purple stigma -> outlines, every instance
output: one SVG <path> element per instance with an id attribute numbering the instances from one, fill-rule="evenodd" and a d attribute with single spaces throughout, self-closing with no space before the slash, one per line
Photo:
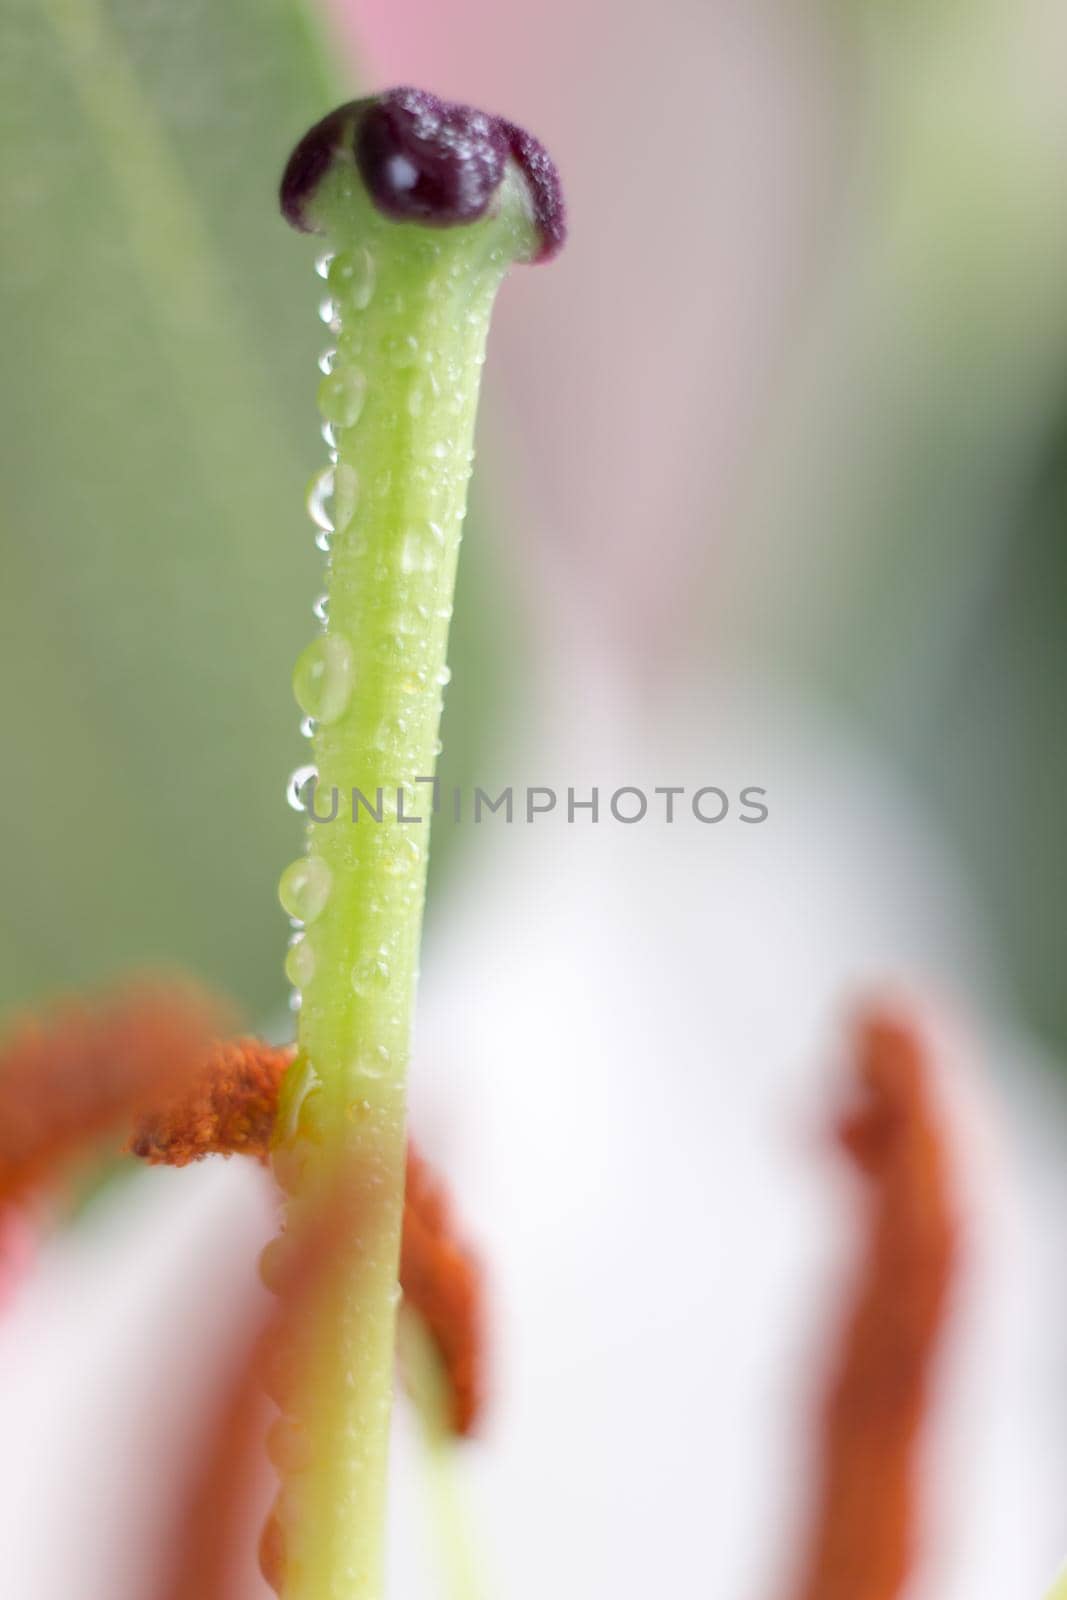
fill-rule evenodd
<path id="1" fill-rule="evenodd" d="M 386 94 L 368 107 L 356 132 L 356 159 L 361 175 L 378 209 L 397 220 L 418 220 L 439 227 L 471 222 L 484 215 L 502 180 L 509 145 L 497 120 L 466 106 L 445 103 L 433 95 L 406 87 Z"/>
<path id="2" fill-rule="evenodd" d="M 307 218 L 305 207 L 343 146 L 345 130 L 352 115 L 360 112 L 362 102 L 351 102 L 330 113 L 310 129 L 297 144 L 287 162 L 280 186 L 279 198 L 282 214 L 292 227 L 303 232 L 317 232 L 315 224 Z"/>
<path id="3" fill-rule="evenodd" d="M 534 263 L 546 262 L 558 254 L 566 239 L 567 229 L 565 204 L 558 170 L 544 146 L 533 136 L 515 124 L 501 120 L 499 125 L 508 142 L 509 152 L 525 176 L 532 203 L 534 219 L 540 238 L 540 247 L 533 259 Z"/>
<path id="4" fill-rule="evenodd" d="M 348 147 L 376 209 L 396 221 L 416 221 L 432 227 L 447 227 L 474 222 L 489 212 L 503 179 L 507 160 L 512 158 L 525 177 L 540 244 L 533 260 L 544 261 L 558 253 L 566 234 L 564 205 L 557 170 L 541 144 L 523 130 L 502 119 L 415 89 L 402 87 L 376 97 L 343 105 L 314 126 L 295 148 L 284 173 L 280 195 L 282 214 L 300 231 L 316 231 L 306 206 L 337 156 Z"/>

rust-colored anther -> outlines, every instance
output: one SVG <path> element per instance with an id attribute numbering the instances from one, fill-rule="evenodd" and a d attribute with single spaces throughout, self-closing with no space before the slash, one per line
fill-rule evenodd
<path id="1" fill-rule="evenodd" d="M 452 1426 L 458 1434 L 469 1434 L 478 1422 L 484 1402 L 485 1340 L 482 1275 L 476 1262 L 457 1237 L 443 1185 L 416 1150 L 409 1146 L 400 1275 L 405 1300 L 419 1313 L 438 1347 L 449 1382 Z"/>
<path id="2" fill-rule="evenodd" d="M 42 1184 L 53 1181 L 65 1163 L 91 1150 L 102 1139 L 121 1132 L 142 1110 L 180 1091 L 188 1076 L 200 1066 L 223 1018 L 218 1005 L 190 986 L 159 981 L 143 983 L 94 1004 L 70 1001 L 52 1014 L 15 1023 L 0 1046 L 0 1202 L 20 1199 Z"/>
<path id="3" fill-rule="evenodd" d="M 451 1420 L 456 1433 L 467 1434 L 476 1426 L 483 1404 L 485 1352 L 482 1282 L 479 1268 L 455 1230 L 444 1185 L 414 1148 L 409 1149 L 400 1271 L 401 1286 L 408 1304 L 422 1317 L 441 1354 L 451 1391 Z M 210 1154 L 246 1154 L 267 1160 L 282 1076 L 293 1055 L 292 1047 L 276 1048 L 251 1038 L 213 1046 L 201 1068 L 179 1096 L 142 1116 L 129 1143 L 133 1154 L 153 1164 L 184 1165 Z"/>
<path id="4" fill-rule="evenodd" d="M 3 1209 L 56 1177 L 63 1165 L 133 1123 L 128 1149 L 147 1163 L 183 1166 L 211 1154 L 242 1154 L 268 1160 L 282 1077 L 294 1053 L 250 1038 L 219 1043 L 220 1007 L 188 984 L 161 982 L 136 986 L 95 1005 L 71 1002 L 48 1019 L 27 1019 L 0 1044 L 0 1219 L 18 1218 L 16 1209 Z M 180 1514 L 171 1559 L 160 1563 L 158 1594 L 165 1600 L 226 1600 L 247 1485 L 262 1451 L 265 1390 L 285 1404 L 284 1370 L 292 1366 L 301 1330 L 314 1321 L 310 1302 L 329 1288 L 339 1257 L 367 1198 L 355 1176 L 343 1174 L 292 1252 L 283 1250 L 275 1309 L 257 1329 L 234 1369 Z M 470 1432 L 482 1402 L 484 1346 L 480 1273 L 455 1234 L 444 1188 L 421 1157 L 409 1150 L 401 1268 L 401 1288 L 438 1345 L 451 1388 L 452 1418 L 457 1433 Z M 284 1529 L 276 1508 L 266 1524 L 260 1546 L 261 1571 L 277 1591 L 283 1586 L 286 1564 Z"/>
<path id="5" fill-rule="evenodd" d="M 298 1381 L 307 1359 L 306 1335 L 317 1325 L 351 1250 L 366 1190 L 357 1173 L 341 1170 L 310 1214 L 301 1218 L 299 1233 L 279 1255 L 270 1302 L 232 1368 L 228 1391 L 216 1412 L 176 1521 L 170 1551 L 152 1600 L 231 1600 L 234 1559 L 247 1526 L 250 1483 L 254 1482 L 255 1470 L 279 1424 L 265 1436 L 263 1406 L 268 1385 L 274 1390 L 284 1417 L 294 1398 L 289 1383 L 272 1384 L 269 1376 L 276 1371 L 279 1355 L 297 1357 L 292 1375 Z M 281 1502 L 276 1500 L 262 1533 L 258 1554 L 262 1574 L 277 1592 L 291 1576 Z"/>
<path id="6" fill-rule="evenodd" d="M 868 1243 L 855 1301 L 846 1323 L 823 1412 L 818 1497 L 806 1571 L 794 1593 L 797 1600 L 899 1600 L 913 1564 L 917 1531 L 919 1449 L 934 1357 L 945 1320 L 957 1249 L 957 1235 L 944 1142 L 932 1102 L 926 1046 L 916 1028 L 890 1011 L 872 1010 L 860 1022 L 856 1044 L 860 1105 L 839 1125 L 839 1138 L 868 1182 L 870 1213 Z"/>
<path id="7" fill-rule="evenodd" d="M 251 1037 L 213 1045 L 199 1070 L 177 1097 L 150 1110 L 138 1122 L 129 1143 L 130 1152 L 149 1163 L 182 1166 L 211 1154 L 244 1154 L 267 1161 L 282 1077 L 294 1054 L 293 1047 L 274 1047 Z"/>

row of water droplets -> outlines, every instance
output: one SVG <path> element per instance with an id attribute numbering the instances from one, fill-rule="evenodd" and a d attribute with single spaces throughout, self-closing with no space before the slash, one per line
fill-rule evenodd
<path id="1" fill-rule="evenodd" d="M 451 597 L 439 593 L 437 579 L 447 539 L 444 528 L 429 516 L 402 531 L 393 548 L 379 552 L 377 578 L 390 571 L 404 579 L 405 598 L 377 638 L 361 638 L 361 650 L 372 649 L 375 660 L 395 670 L 400 699 L 384 716 L 373 743 L 382 758 L 382 781 L 387 784 L 417 770 L 418 732 L 428 705 L 439 715 L 450 669 L 433 663 L 432 635 L 451 620 Z M 330 562 L 333 536 L 350 528 L 360 503 L 360 481 L 350 461 L 340 461 L 340 432 L 357 427 L 364 410 L 368 384 L 360 360 L 367 329 L 360 316 L 380 294 L 374 257 L 364 245 L 318 257 L 315 271 L 330 286 L 318 309 L 320 318 L 337 340 L 318 359 L 322 375 L 317 397 L 329 461 L 309 487 L 307 506 L 318 546 Z M 416 335 L 402 328 L 406 307 L 396 292 L 382 304 L 395 326 L 379 354 L 405 379 L 396 422 L 423 417 L 428 396 L 441 420 L 411 465 L 412 476 L 437 496 L 446 485 L 462 499 L 474 454 L 457 459 L 454 430 L 463 413 L 463 386 L 454 363 L 451 313 L 441 315 L 443 338 L 430 338 L 423 349 Z M 345 715 L 355 686 L 356 659 L 350 640 L 329 627 L 329 597 L 323 591 L 312 608 L 322 630 L 298 659 L 292 680 L 302 714 L 300 729 L 307 738 Z M 283 875 L 278 893 L 292 925 L 285 969 L 291 985 L 290 1006 L 297 1012 L 317 966 L 311 927 L 331 896 L 330 867 L 313 852 L 293 863 Z M 409 830 L 374 827 L 365 840 L 388 878 L 404 880 L 413 898 L 419 893 L 416 869 L 424 848 Z M 372 942 L 372 954 L 358 963 L 351 976 L 358 994 L 386 985 L 394 955 L 385 941 Z M 311 811 L 319 774 L 314 762 L 294 769 L 287 783 L 288 805 L 306 817 Z M 430 273 L 430 293 L 448 297 L 466 269 L 455 261 L 450 270 Z M 418 245 L 432 269 L 440 259 L 440 244 L 427 238 Z M 421 796 L 404 785 L 404 810 L 411 816 Z M 334 791 L 314 811 L 329 818 Z M 387 470 L 373 486 L 374 493 L 388 492 Z M 476 306 L 467 313 L 472 326 L 485 318 Z M 380 1064 L 360 1063 L 371 1077 Z M 339 360 L 344 313 L 345 350 Z"/>
<path id="2" fill-rule="evenodd" d="M 310 485 L 307 504 L 318 546 L 329 559 L 332 535 L 349 527 L 359 504 L 355 470 L 339 461 L 337 430 L 358 424 L 366 394 L 366 378 L 352 362 L 339 370 L 336 347 L 330 347 L 318 358 L 323 377 L 317 394 L 330 461 Z M 314 602 L 313 613 L 322 630 L 299 657 L 293 675 L 294 694 L 303 713 L 300 730 L 309 739 L 322 726 L 337 722 L 347 712 L 355 684 L 355 660 L 351 642 L 336 630 L 328 632 L 329 602 L 325 591 Z M 311 926 L 324 912 L 333 886 L 330 867 L 313 851 L 293 861 L 281 876 L 278 893 L 291 927 L 285 970 L 291 985 L 290 1008 L 297 1012 L 317 966 Z M 363 246 L 341 255 L 323 254 L 316 262 L 317 275 L 336 284 L 345 308 L 360 313 L 370 305 L 376 288 L 374 260 Z M 395 936 L 382 938 L 354 965 L 350 979 L 356 995 L 379 997 L 389 986 L 396 957 Z M 386 829 L 374 828 L 367 843 L 381 854 L 384 874 L 395 879 L 406 879 L 420 860 L 419 843 L 403 831 L 399 838 Z M 298 1141 L 301 1123 L 313 1120 L 320 1082 L 310 1062 L 300 1057 L 289 1102 L 294 1106 L 292 1137 Z M 400 571 L 408 575 L 433 569 L 436 558 L 427 559 L 426 546 L 443 546 L 444 532 L 431 522 L 422 537 L 409 532 L 398 549 Z M 319 773 L 314 763 L 299 765 L 288 778 L 287 801 L 299 814 L 310 815 Z M 386 1076 L 391 1064 L 388 1047 L 380 1043 L 370 1058 L 360 1061 L 360 1075 L 367 1080 Z M 320 318 L 336 336 L 341 332 L 341 302 L 330 294 L 319 305 Z M 378 646 L 381 659 L 392 665 L 406 647 L 400 632 L 386 634 Z M 383 751 L 405 732 L 404 718 L 396 715 L 379 729 L 379 745 Z M 402 691 L 413 693 L 425 685 L 425 674 L 416 669 L 400 683 Z M 442 687 L 450 675 L 445 668 L 436 679 Z M 367 909 L 372 917 L 381 909 L 372 900 Z M 406 800 L 410 809 L 417 797 L 409 789 Z"/>
<path id="3" fill-rule="evenodd" d="M 322 377 L 317 396 L 329 464 L 314 477 L 307 496 L 307 510 L 315 531 L 315 544 L 329 559 L 332 537 L 351 523 L 358 505 L 359 485 L 355 469 L 339 462 L 338 430 L 358 424 L 366 394 L 366 374 L 352 365 L 337 369 L 337 346 L 329 346 L 318 359 Z M 329 599 L 325 590 L 314 601 L 312 611 L 322 630 L 298 658 L 293 677 L 294 694 L 302 713 L 300 732 L 311 739 L 319 727 L 338 721 L 348 708 L 356 679 L 353 646 L 342 634 L 327 632 Z M 329 867 L 313 854 L 291 864 L 282 877 L 278 895 L 292 922 L 285 972 L 291 984 L 290 1009 L 299 1011 L 304 990 L 315 973 L 315 953 L 306 928 L 323 911 L 330 892 Z M 330 251 L 319 256 L 314 267 L 320 279 L 334 279 L 345 291 L 345 304 L 356 312 L 367 309 L 374 295 L 376 273 L 373 257 L 364 247 L 337 256 Z M 313 763 L 300 764 L 289 776 L 285 795 L 291 808 L 306 816 L 319 772 Z M 340 302 L 331 293 L 320 302 L 319 317 L 334 335 L 341 332 Z"/>
<path id="4" fill-rule="evenodd" d="M 313 480 L 306 500 L 317 546 L 329 560 L 331 538 L 355 516 L 359 483 L 353 468 L 338 464 L 338 429 L 354 426 L 359 421 L 366 390 L 365 375 L 354 369 L 335 371 L 337 349 L 331 345 L 318 359 L 323 378 L 317 393 L 329 463 Z M 260 1541 L 261 1566 L 267 1581 L 280 1590 L 287 1559 L 286 1529 L 292 1519 L 286 1485 L 313 1465 L 313 1448 L 306 1428 L 293 1414 L 294 1375 L 300 1364 L 290 1342 L 282 1342 L 268 1372 L 267 1391 L 281 1412 L 267 1436 L 267 1452 L 283 1481 Z M 321 630 L 298 658 L 293 675 L 294 694 L 301 711 L 300 732 L 310 740 L 321 726 L 338 721 L 348 709 L 356 679 L 352 643 L 338 632 L 328 632 L 328 595 L 324 590 L 313 603 L 313 614 Z M 310 931 L 329 903 L 333 885 L 331 868 L 321 856 L 310 851 L 287 865 L 278 883 L 278 898 L 291 926 L 285 965 L 292 1011 L 298 1011 L 316 968 L 316 954 Z M 284 1088 L 284 1121 L 274 1153 L 274 1171 L 282 1187 L 292 1193 L 299 1189 L 322 1095 L 322 1083 L 311 1061 L 301 1052 L 291 1066 Z M 291 1239 L 285 1230 L 260 1253 L 259 1272 L 266 1287 L 277 1291 L 283 1282 Z M 368 252 L 359 250 L 351 255 L 352 305 L 357 310 L 368 306 L 374 293 L 374 263 Z M 318 774 L 315 764 L 301 764 L 289 775 L 285 796 L 291 808 L 306 816 Z M 321 302 L 318 315 L 334 335 L 341 331 L 338 302 L 330 295 Z M 317 258 L 316 273 L 326 279 L 336 258 L 328 253 Z"/>
<path id="5" fill-rule="evenodd" d="M 358 424 L 366 396 L 366 377 L 350 357 L 339 363 L 337 347 L 330 347 L 320 357 L 321 380 L 317 397 L 330 459 L 309 489 L 308 506 L 318 546 L 329 559 L 333 535 L 350 526 L 360 503 L 361 486 L 352 464 L 339 461 L 338 431 Z M 414 698 L 443 689 L 451 677 L 447 666 L 434 671 L 418 659 L 435 623 L 447 626 L 452 614 L 451 600 L 439 599 L 428 588 L 372 643 L 364 640 L 381 663 L 396 669 L 400 694 Z M 319 726 L 342 715 L 352 691 L 353 666 L 350 648 L 336 634 L 324 635 L 301 657 L 293 683 L 304 714 L 300 729 L 310 738 Z M 409 376 L 403 405 L 412 421 L 422 416 L 429 399 L 459 413 L 461 401 L 457 374 L 411 332 L 395 331 L 386 341 L 382 354 L 394 369 Z M 319 305 L 319 317 L 336 336 L 342 333 L 342 311 L 359 313 L 369 306 L 377 291 L 375 262 L 364 246 L 338 255 L 324 254 L 315 267 L 332 288 Z M 414 590 L 437 572 L 447 536 L 439 522 L 428 518 L 402 532 L 394 550 L 380 553 L 378 576 L 385 576 L 386 565 L 395 563 Z M 412 466 L 412 479 L 440 485 L 454 468 L 454 443 L 445 432 L 428 444 L 427 459 Z M 383 829 L 374 842 L 384 850 L 383 869 L 390 876 L 406 875 L 418 862 L 419 850 L 413 838 L 391 839 Z M 374 744 L 384 760 L 402 749 L 413 722 L 402 704 L 383 720 Z M 318 776 L 314 763 L 298 766 L 288 781 L 287 802 L 300 814 L 309 814 Z M 314 970 L 302 928 L 296 928 L 292 939 L 302 953 L 291 958 L 297 974 L 290 1005 L 299 1010 L 301 990 Z M 314 615 L 326 627 L 329 598 L 324 592 L 314 603 Z M 425 239 L 419 246 L 431 265 L 439 258 L 440 245 Z M 332 795 L 318 808 L 320 817 L 331 815 Z M 405 808 L 410 810 L 419 796 L 405 791 Z M 437 279 L 438 290 L 448 293 L 448 274 Z M 472 454 L 462 465 L 469 478 Z M 453 277 L 464 270 L 455 264 Z M 387 472 L 378 487 L 387 486 Z"/>

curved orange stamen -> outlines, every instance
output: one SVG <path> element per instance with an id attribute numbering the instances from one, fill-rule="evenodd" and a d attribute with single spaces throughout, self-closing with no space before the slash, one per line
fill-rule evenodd
<path id="1" fill-rule="evenodd" d="M 944 1142 L 932 1103 L 926 1047 L 916 1029 L 896 1015 L 878 1010 L 865 1015 L 858 1028 L 857 1069 L 862 1103 L 840 1124 L 839 1138 L 871 1186 L 870 1233 L 856 1299 L 844 1330 L 835 1374 L 825 1402 L 819 1497 L 806 1573 L 796 1593 L 801 1600 L 897 1600 L 909 1575 L 916 1543 L 918 1450 L 927 1405 L 932 1364 L 943 1326 L 957 1253 L 957 1235 Z"/>
<path id="2" fill-rule="evenodd" d="M 245 1154 L 267 1161 L 282 1077 L 294 1054 L 293 1046 L 273 1047 L 260 1040 L 245 1038 L 213 1045 L 202 1066 L 178 1097 L 142 1115 L 128 1144 L 132 1153 L 146 1162 L 180 1167 L 211 1154 Z"/>
<path id="3" fill-rule="evenodd" d="M 437 1345 L 449 1383 L 452 1426 L 457 1433 L 469 1434 L 478 1422 L 484 1403 L 485 1338 L 482 1276 L 476 1262 L 457 1237 L 444 1185 L 414 1148 L 409 1146 L 400 1269 L 400 1281 L 406 1301 L 420 1314 Z"/>
<path id="4" fill-rule="evenodd" d="M 48 1017 L 17 1022 L 0 1045 L 0 1203 L 20 1199 L 55 1176 L 58 1168 L 137 1116 L 142 1109 L 178 1091 L 201 1062 L 222 1021 L 218 1005 L 190 986 L 147 982 L 93 1004 L 69 1001 Z"/>
<path id="5" fill-rule="evenodd" d="M 473 1431 L 483 1406 L 484 1335 L 481 1274 L 472 1256 L 457 1236 L 444 1185 L 414 1148 L 409 1148 L 400 1270 L 400 1281 L 406 1300 L 423 1319 L 438 1348 L 449 1381 L 452 1425 L 458 1434 Z M 195 1076 L 174 1099 L 142 1115 L 128 1144 L 133 1154 L 150 1163 L 182 1166 L 210 1154 L 246 1154 L 267 1160 L 282 1076 L 293 1055 L 292 1047 L 276 1048 L 252 1038 L 216 1044 Z"/>

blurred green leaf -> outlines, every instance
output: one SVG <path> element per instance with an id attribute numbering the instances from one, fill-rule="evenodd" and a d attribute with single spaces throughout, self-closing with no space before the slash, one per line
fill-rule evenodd
<path id="1" fill-rule="evenodd" d="M 57 984 L 86 983 L 133 964 L 187 962 L 259 1007 L 278 997 L 273 871 L 296 847 L 295 821 L 277 802 L 287 759 L 299 755 L 287 677 L 307 627 L 303 597 L 314 591 L 315 559 L 300 523 L 301 488 L 318 455 L 310 406 L 315 338 L 306 253 L 292 247 L 278 220 L 272 192 L 288 146 L 331 96 L 299 11 L 280 0 L 161 7 L 85 0 L 19 0 L 5 12 L 0 58 L 0 188 L 7 237 L 0 272 L 6 350 L 2 432 L 5 534 L 2 621 L 6 650 L 0 705 L 8 772 L 0 803 L 7 916 L 0 938 L 0 999 Z"/>
<path id="2" fill-rule="evenodd" d="M 2 428 L 3 525 L 0 709 L 6 779 L 0 791 L 0 848 L 6 916 L 0 934 L 0 1005 L 53 987 L 93 983 L 132 966 L 173 962 L 192 968 L 261 1014 L 281 1004 L 283 927 L 273 891 L 279 870 L 299 848 L 300 824 L 281 799 L 286 772 L 304 756 L 289 684 L 293 660 L 313 627 L 308 609 L 321 577 L 301 503 L 309 476 L 323 461 L 314 408 L 315 356 L 327 339 L 315 319 L 310 247 L 292 239 L 277 216 L 275 185 L 294 138 L 352 87 L 331 70 L 304 9 L 288 0 L 190 0 L 176 7 L 137 0 L 12 0 L 0 22 L 0 290 L 5 346 Z M 470 663 L 463 717 L 468 743 L 487 704 L 479 624 L 461 599 L 459 657 Z"/>
<path id="3" fill-rule="evenodd" d="M 1067 855 L 1063 847 L 1064 808 L 1067 797 L 1067 732 L 1063 710 L 1067 672 L 1067 403 L 1054 421 L 1011 519 L 1012 534 L 954 657 L 952 675 L 943 677 L 915 753 L 915 766 L 930 777 L 935 793 L 954 827 L 962 855 L 978 881 L 994 916 L 1015 991 L 1029 1016 L 1061 1051 L 1067 1042 L 1067 994 L 1063 974 L 1063 909 L 1067 894 Z"/>

